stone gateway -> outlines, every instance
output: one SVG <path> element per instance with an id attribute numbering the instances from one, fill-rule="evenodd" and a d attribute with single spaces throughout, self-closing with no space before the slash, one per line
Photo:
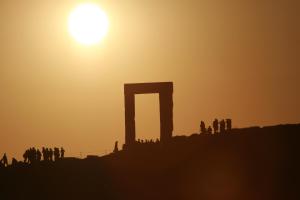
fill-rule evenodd
<path id="1" fill-rule="evenodd" d="M 125 109 L 125 148 L 135 143 L 136 139 L 135 128 L 135 94 L 159 93 L 160 115 L 160 141 L 163 143 L 167 142 L 172 137 L 173 127 L 173 82 L 156 82 L 154 83 L 138 83 L 124 84 Z"/>

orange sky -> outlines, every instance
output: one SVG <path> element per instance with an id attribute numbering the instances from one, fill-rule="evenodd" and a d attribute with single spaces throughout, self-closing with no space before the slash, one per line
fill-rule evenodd
<path id="1" fill-rule="evenodd" d="M 199 120 L 211 121 L 215 118 L 232 118 L 234 127 L 300 122 L 300 69 L 299 6 L 293 1 L 280 0 L 240 1 L 229 0 L 153 1 L 127 0 L 119 1 L 96 1 L 108 15 L 110 22 L 110 30 L 104 41 L 95 47 L 84 47 L 76 43 L 69 35 L 67 28 L 67 19 L 70 12 L 80 1 L 71 0 L 49 1 L 28 0 L 24 1 L 4 0 L 0 4 L 0 131 L 0 154 L 7 152 L 9 156 L 16 156 L 20 158 L 24 150 L 31 146 L 65 147 L 67 156 L 77 156 L 91 154 L 103 154 L 112 150 L 115 141 L 124 142 L 124 112 L 123 83 L 136 82 L 174 81 L 174 134 L 190 134 L 198 131 Z M 136 98 L 137 138 L 158 138 L 159 132 L 158 95 L 138 95 Z"/>

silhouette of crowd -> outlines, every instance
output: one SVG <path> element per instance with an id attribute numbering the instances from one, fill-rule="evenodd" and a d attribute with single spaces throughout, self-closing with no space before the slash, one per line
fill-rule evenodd
<path id="1" fill-rule="evenodd" d="M 40 150 L 33 147 L 28 149 L 27 149 L 23 155 L 24 161 L 24 163 L 29 163 L 31 164 L 36 162 L 40 162 L 42 159 L 42 157 L 44 161 L 56 161 L 60 159 L 64 158 L 64 154 L 65 152 L 64 148 L 60 147 L 62 148 L 60 149 L 56 147 L 54 149 L 50 148 L 47 148 L 43 147 L 41 152 Z"/>
<path id="2" fill-rule="evenodd" d="M 33 147 L 26 150 L 23 155 L 24 163 L 31 164 L 39 162 L 43 160 L 46 161 L 57 161 L 64 158 L 65 152 L 64 148 L 62 146 L 60 149 L 56 147 L 52 149 L 53 148 L 47 148 L 43 147 L 41 152 L 38 148 Z M 5 152 L 1 160 L 0 161 L 0 168 L 9 166 L 8 165 L 8 159 L 6 154 Z M 18 164 L 19 162 L 14 158 L 12 158 L 12 160 L 11 165 L 14 166 Z"/>
<path id="3" fill-rule="evenodd" d="M 156 141 L 152 140 L 154 139 L 147 140 L 149 139 L 143 140 L 139 139 L 135 142 L 138 144 L 153 144 L 157 143 L 155 144 L 159 143 L 159 139 L 156 139 Z"/>
<path id="4" fill-rule="evenodd" d="M 212 124 L 212 128 L 210 125 L 207 129 L 204 121 L 201 121 L 200 124 L 200 133 L 203 134 L 210 134 L 215 133 L 213 134 L 221 133 L 225 133 L 231 130 L 232 128 L 232 120 L 230 119 L 223 119 L 219 121 L 218 119 L 215 119 Z"/>
<path id="5" fill-rule="evenodd" d="M 57 161 L 64 158 L 65 151 L 63 147 L 59 148 L 55 147 L 52 149 L 53 148 L 48 148 L 42 147 L 42 150 L 41 150 L 37 148 L 33 147 L 26 150 L 23 155 L 24 163 L 32 164 L 43 160 L 46 161 Z M 203 134 L 213 134 L 224 133 L 229 132 L 232 128 L 232 120 L 230 119 L 223 119 L 219 121 L 218 119 L 215 119 L 212 124 L 212 126 L 208 126 L 207 129 L 204 121 L 200 121 L 200 133 Z M 137 139 L 139 140 L 135 141 L 135 145 L 141 145 L 141 144 L 149 146 L 155 145 L 160 143 L 159 139 L 153 140 L 145 140 Z M 4 167 L 8 166 L 8 161 L 7 156 L 5 153 L 0 161 L 0 167 Z M 119 151 L 118 146 L 118 142 L 116 141 L 115 143 L 113 152 L 116 153 Z M 13 163 L 17 163 L 17 159 L 13 159 Z"/>

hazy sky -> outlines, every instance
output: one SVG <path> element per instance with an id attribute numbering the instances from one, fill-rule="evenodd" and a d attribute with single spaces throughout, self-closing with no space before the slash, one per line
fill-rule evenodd
<path id="1" fill-rule="evenodd" d="M 266 0 L 222 1 L 207 0 L 179 1 L 145 0 L 97 1 L 110 19 L 110 28 L 107 37 L 98 46 L 86 47 L 80 45 L 70 37 L 67 27 L 68 15 L 76 4 L 87 1 L 63 0 L 25 0 L 1 0 L 0 8 L 0 154 L 7 152 L 10 157 L 14 155 L 20 158 L 26 148 L 32 146 L 65 147 L 67 156 L 75 156 L 91 154 L 102 154 L 113 149 L 114 141 L 124 142 L 124 108 L 123 83 L 140 82 L 174 81 L 174 135 L 197 133 L 200 120 L 210 122 L 215 118 L 233 118 L 233 127 L 242 127 L 256 125 L 271 125 L 281 123 L 300 123 L 300 55 L 299 6 L 293 1 Z M 136 108 L 137 138 L 159 138 L 158 95 L 137 95 Z"/>

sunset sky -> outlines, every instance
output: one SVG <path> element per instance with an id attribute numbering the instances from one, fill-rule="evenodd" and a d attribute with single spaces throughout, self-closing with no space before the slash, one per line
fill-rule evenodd
<path id="1" fill-rule="evenodd" d="M 114 142 L 124 143 L 124 98 L 123 83 L 174 81 L 174 135 L 190 134 L 198 131 L 200 119 L 209 123 L 215 118 L 233 118 L 233 127 L 262 126 L 283 123 L 300 123 L 300 53 L 299 4 L 292 0 L 259 0 L 228 0 L 224 1 L 206 0 L 151 0 L 124 0 L 120 1 L 106 0 L 101 1 L 49 0 L 1 0 L 0 8 L 0 156 L 7 151 L 9 158 L 15 156 L 20 159 L 25 149 L 34 146 L 59 147 L 63 146 L 66 150 L 66 156 L 85 156 L 89 154 L 103 154 L 112 151 Z M 68 18 L 72 10 L 81 2 L 93 2 L 98 4 L 107 15 L 109 22 L 108 33 L 100 43 L 90 46 L 84 46 L 72 38 L 68 30 Z M 136 95 L 136 114 L 137 138 L 159 138 L 159 107 L 157 94 Z"/>

